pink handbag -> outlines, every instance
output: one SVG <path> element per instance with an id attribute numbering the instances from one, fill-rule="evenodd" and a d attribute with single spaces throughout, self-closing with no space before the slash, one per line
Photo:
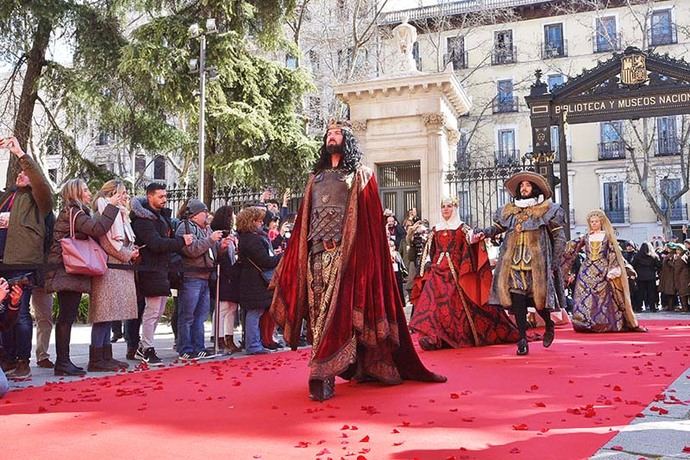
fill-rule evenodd
<path id="1" fill-rule="evenodd" d="M 83 211 L 78 211 L 73 217 L 71 207 L 70 210 L 70 237 L 61 238 L 60 242 L 62 249 L 63 262 L 65 269 L 68 274 L 93 276 L 101 276 L 107 271 L 107 255 L 97 242 L 90 237 L 84 240 L 76 239 L 74 229 L 76 217 Z"/>

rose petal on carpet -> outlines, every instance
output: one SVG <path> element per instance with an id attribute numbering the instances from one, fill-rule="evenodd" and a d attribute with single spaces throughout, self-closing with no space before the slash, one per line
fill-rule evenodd
<path id="1" fill-rule="evenodd" d="M 502 458 L 579 459 L 591 456 L 653 401 L 672 397 L 663 393 L 667 386 L 690 366 L 690 321 L 644 321 L 650 333 L 578 334 L 570 330 L 557 330 L 555 343 L 547 350 L 537 342 L 531 343 L 528 357 L 516 357 L 514 344 L 471 349 L 420 352 L 423 361 L 436 372 L 449 376 L 446 384 L 405 383 L 392 387 L 336 381 L 336 398 L 323 403 L 312 402 L 307 397 L 308 350 L 150 370 L 13 391 L 0 400 L 0 427 L 3 433 L 5 458 L 92 458 L 103 457 L 161 459 L 173 458 L 208 459 L 221 456 L 231 459 L 493 459 Z"/>

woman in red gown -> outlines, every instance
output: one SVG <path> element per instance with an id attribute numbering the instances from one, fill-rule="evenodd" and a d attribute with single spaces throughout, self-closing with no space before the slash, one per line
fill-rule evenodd
<path id="1" fill-rule="evenodd" d="M 433 229 L 422 257 L 422 264 L 428 262 L 412 296 L 414 311 L 409 327 L 420 335 L 419 344 L 425 350 L 482 346 L 500 343 L 516 343 L 519 339 L 518 330 L 508 317 L 504 310 L 487 304 L 492 278 L 491 270 L 484 242 L 474 242 L 471 229 L 460 220 L 457 211 L 457 199 L 447 198 L 441 202 L 441 221 Z"/>

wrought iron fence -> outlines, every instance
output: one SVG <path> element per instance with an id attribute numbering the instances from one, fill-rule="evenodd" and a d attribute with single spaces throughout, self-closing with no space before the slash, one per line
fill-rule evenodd
<path id="1" fill-rule="evenodd" d="M 503 46 L 496 46 L 493 50 L 491 54 L 491 64 L 494 65 L 512 64 L 517 62 L 517 50 L 515 45 L 509 47 Z"/>
<path id="2" fill-rule="evenodd" d="M 234 211 L 237 212 L 244 207 L 250 205 L 259 204 L 262 192 L 242 187 L 221 187 L 213 191 L 210 209 L 212 213 L 221 206 L 232 206 Z M 172 210 L 174 215 L 176 215 L 188 199 L 198 197 L 196 188 L 189 188 L 179 189 L 167 189 L 167 202 L 166 206 Z M 293 195 L 288 205 L 291 212 L 296 212 L 303 197 Z M 276 197 L 277 201 L 281 201 L 282 197 Z"/>
<path id="3" fill-rule="evenodd" d="M 459 214 L 464 221 L 473 226 L 486 227 L 491 225 L 493 214 L 501 207 L 509 202 L 511 197 L 504 187 L 504 181 L 517 172 L 525 170 L 535 171 L 535 167 L 528 160 L 524 159 L 517 163 L 493 167 L 479 167 L 464 169 L 458 169 L 446 172 L 445 180 L 450 196 L 456 196 L 459 200 Z"/>
<path id="4" fill-rule="evenodd" d="M 546 42 L 542 44 L 541 49 L 541 53 L 542 59 L 550 59 L 564 57 L 568 56 L 567 45 L 567 40 L 563 39 L 562 41 L 558 42 Z"/>

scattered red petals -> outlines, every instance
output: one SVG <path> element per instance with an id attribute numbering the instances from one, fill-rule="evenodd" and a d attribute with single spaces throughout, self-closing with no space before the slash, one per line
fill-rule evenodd
<path id="1" fill-rule="evenodd" d="M 617 391 L 618 392 L 622 391 L 622 389 L 619 385 L 615 385 L 613 388 L 613 391 Z"/>
<path id="2" fill-rule="evenodd" d="M 394 428 L 391 433 L 395 434 L 400 433 L 400 431 Z"/>
<path id="3" fill-rule="evenodd" d="M 520 431 L 524 431 L 528 430 L 528 426 L 525 424 L 524 423 L 520 424 L 512 425 L 513 430 Z"/>
<path id="4" fill-rule="evenodd" d="M 460 395 L 456 393 L 451 393 L 450 396 L 451 399 L 459 399 Z"/>
<path id="5" fill-rule="evenodd" d="M 515 447 L 516 448 L 512 448 L 509 452 L 512 454 L 519 454 L 521 452 L 519 448 Z"/>
<path id="6" fill-rule="evenodd" d="M 324 449 L 316 454 L 318 456 L 326 455 L 331 453 L 328 449 L 324 448 Z"/>
<path id="7" fill-rule="evenodd" d="M 47 409 L 43 406 L 39 406 L 37 410 L 38 413 L 46 413 L 47 411 Z"/>
<path id="8" fill-rule="evenodd" d="M 538 402 L 534 403 L 535 407 L 546 407 L 545 403 L 541 402 Z"/>
<path id="9" fill-rule="evenodd" d="M 299 441 L 297 445 L 293 447 L 300 448 L 306 448 L 312 443 L 305 441 Z"/>
<path id="10" fill-rule="evenodd" d="M 358 442 L 369 442 L 370 439 L 368 435 L 364 437 Z"/>
<path id="11" fill-rule="evenodd" d="M 623 447 L 619 445 L 614 445 L 616 446 L 612 446 L 611 449 L 614 450 L 619 451 L 623 451 L 624 449 Z"/>
<path id="12" fill-rule="evenodd" d="M 688 445 L 683 448 L 682 452 L 686 453 L 690 453 L 690 445 Z"/>

